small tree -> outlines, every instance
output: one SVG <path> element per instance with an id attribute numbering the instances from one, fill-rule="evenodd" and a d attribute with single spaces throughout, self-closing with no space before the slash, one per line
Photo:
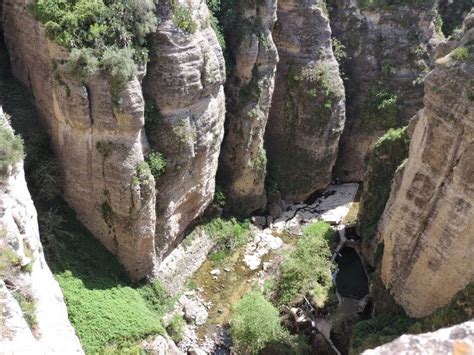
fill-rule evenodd
<path id="1" fill-rule="evenodd" d="M 286 333 L 281 324 L 278 310 L 258 292 L 252 291 L 244 296 L 234 307 L 230 323 L 232 337 L 236 350 L 240 353 L 256 354 L 261 350 L 271 343 L 277 342 L 285 337 Z"/>

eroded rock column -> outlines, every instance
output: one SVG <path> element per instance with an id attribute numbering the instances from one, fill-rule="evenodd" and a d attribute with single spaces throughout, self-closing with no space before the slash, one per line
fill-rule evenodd
<path id="1" fill-rule="evenodd" d="M 344 126 L 345 116 L 345 97 L 343 84 L 339 74 L 339 68 L 331 46 L 331 31 L 324 1 L 316 0 L 307 1 L 281 0 L 278 4 L 278 20 L 273 31 L 274 38 L 280 58 L 277 70 L 274 95 L 265 137 L 268 161 L 268 173 L 275 186 L 282 194 L 282 198 L 293 201 L 302 201 L 317 190 L 325 188 L 331 182 L 331 172 L 337 155 L 339 138 Z"/>
<path id="2" fill-rule="evenodd" d="M 224 189 L 226 200 L 226 208 L 234 214 L 247 215 L 258 209 L 266 207 L 266 195 L 264 185 L 266 170 L 267 159 L 265 150 L 263 146 L 263 138 L 267 122 L 273 92 L 276 66 L 278 59 L 278 54 L 273 40 L 271 31 L 276 20 L 276 0 L 252 2 L 235 2 L 233 11 L 238 15 L 235 21 L 235 25 L 226 30 L 226 37 L 235 61 L 235 66 L 226 86 L 227 106 L 226 131 L 219 162 L 218 182 Z"/>
<path id="3" fill-rule="evenodd" d="M 437 61 L 436 67 L 428 76 L 425 82 L 425 108 L 421 111 L 411 139 L 409 158 L 398 186 L 393 187 L 390 198 L 379 226 L 379 233 L 384 242 L 381 276 L 385 285 L 410 316 L 421 317 L 448 303 L 456 292 L 462 289 L 474 279 L 474 192 L 474 116 L 472 100 L 474 77 L 474 63 L 472 54 L 474 23 L 472 15 L 465 21 L 465 35 L 458 43 L 456 49 Z"/>
<path id="4" fill-rule="evenodd" d="M 160 117 L 154 125 L 147 130 L 152 149 L 161 153 L 166 160 L 166 170 L 156 183 L 156 248 L 161 257 L 165 256 L 179 243 L 184 232 L 191 222 L 201 215 L 213 199 L 218 158 L 224 132 L 225 100 L 223 86 L 225 79 L 225 67 L 223 55 L 215 34 L 209 25 L 209 12 L 204 0 L 192 1 L 176 1 L 176 6 L 182 13 L 188 13 L 189 26 L 179 22 L 172 14 L 177 11 L 163 4 L 159 10 L 163 17 L 158 29 L 153 36 L 148 73 L 144 82 L 144 92 L 147 98 L 160 112 Z"/>
<path id="5" fill-rule="evenodd" d="M 14 75 L 32 89 L 38 111 L 48 126 L 52 144 L 64 177 L 64 197 L 77 213 L 80 220 L 108 250 L 115 254 L 127 270 L 132 279 L 139 280 L 152 274 L 155 260 L 154 236 L 155 226 L 155 196 L 153 175 L 139 167 L 144 162 L 144 153 L 149 149 L 144 130 L 144 104 L 140 82 L 143 72 L 128 82 L 116 95 L 112 95 L 111 79 L 105 74 L 97 74 L 85 83 L 64 74 L 63 65 L 69 54 L 65 49 L 48 40 L 42 25 L 33 19 L 29 8 L 34 0 L 5 0 L 3 4 L 3 28 Z"/>

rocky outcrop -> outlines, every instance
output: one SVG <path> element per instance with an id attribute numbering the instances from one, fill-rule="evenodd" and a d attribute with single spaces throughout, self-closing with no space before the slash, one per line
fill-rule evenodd
<path id="1" fill-rule="evenodd" d="M 162 4 L 159 10 L 163 19 L 152 39 L 151 59 L 144 83 L 144 92 L 147 99 L 159 109 L 159 118 L 156 123 L 147 127 L 147 133 L 153 150 L 160 152 L 166 160 L 166 170 L 156 183 L 156 247 L 160 257 L 166 256 L 177 244 L 192 221 L 202 214 L 213 198 L 219 152 L 224 133 L 225 103 L 223 84 L 225 80 L 225 66 L 221 48 L 209 23 L 209 13 L 204 0 L 176 1 L 175 9 L 171 10 Z M 177 10 L 189 16 L 186 23 L 177 21 L 172 12 Z"/>
<path id="2" fill-rule="evenodd" d="M 347 100 L 347 120 L 341 142 L 337 161 L 334 171 L 334 177 L 343 181 L 362 181 L 367 164 L 368 156 L 377 141 L 388 129 L 406 126 L 413 115 L 422 107 L 423 93 L 422 79 L 429 69 L 431 53 L 442 36 L 436 28 L 434 21 L 436 17 L 435 1 L 427 1 L 404 5 L 367 5 L 363 6 L 356 0 L 337 0 L 329 2 L 333 34 L 345 48 L 339 46 L 339 56 L 343 64 L 341 68 L 347 80 L 345 81 Z"/>
<path id="3" fill-rule="evenodd" d="M 0 275 L 2 279 L 0 283 L 0 347 L 4 353 L 30 352 L 47 353 L 82 353 L 82 349 L 74 330 L 69 322 L 66 308 L 61 291 L 45 261 L 39 235 L 36 211 L 27 188 L 23 168 L 23 162 L 0 167 Z M 9 127 L 0 106 L 0 128 Z M 0 156 L 4 157 L 4 152 L 0 152 Z"/>
<path id="4" fill-rule="evenodd" d="M 65 49 L 48 40 L 43 25 L 33 19 L 30 10 L 31 0 L 4 0 L 3 5 L 3 29 L 14 75 L 32 89 L 39 114 L 47 124 L 52 143 L 64 177 L 64 197 L 77 213 L 79 218 L 107 249 L 116 255 L 134 281 L 152 274 L 155 261 L 154 235 L 155 229 L 155 196 L 153 176 L 145 169 L 137 169 L 144 163 L 144 153 L 149 149 L 144 129 L 144 102 L 141 91 L 140 81 L 143 77 L 144 71 L 124 85 L 117 95 L 112 95 L 111 79 L 104 73 L 97 74 L 85 83 L 64 74 L 63 65 L 69 54 Z"/>
<path id="5" fill-rule="evenodd" d="M 397 339 L 387 344 L 381 346 L 374 349 L 363 352 L 364 355 L 378 355 L 401 354 L 409 354 L 418 355 L 427 354 L 434 355 L 469 354 L 474 353 L 474 322 L 470 321 L 455 326 L 438 330 L 433 332 L 415 335 L 404 335 Z"/>
<path id="6" fill-rule="evenodd" d="M 439 59 L 435 68 L 425 79 L 425 108 L 421 111 L 412 135 L 408 159 L 399 182 L 392 187 L 391 195 L 378 228 L 379 237 L 384 240 L 384 251 L 381 274 L 382 280 L 396 300 L 410 316 L 421 317 L 429 314 L 439 307 L 448 303 L 455 293 L 463 288 L 474 279 L 474 251 L 472 247 L 474 222 L 474 172 L 472 162 L 474 158 L 474 115 L 472 102 L 473 98 L 474 68 L 472 49 L 474 37 L 474 14 L 465 21 L 465 33 L 457 48 L 444 57 Z"/>
<path id="7" fill-rule="evenodd" d="M 331 46 L 331 30 L 323 1 L 319 0 L 303 1 L 283 0 L 278 2 L 278 20 L 273 31 L 274 38 L 280 58 L 277 70 L 274 95 L 265 136 L 265 146 L 267 151 L 269 180 L 273 182 L 286 200 L 303 201 L 314 192 L 325 188 L 331 182 L 331 171 L 337 155 L 339 139 L 345 120 L 345 100 L 343 84 L 339 74 L 339 68 Z"/>
<path id="8" fill-rule="evenodd" d="M 222 147 L 219 163 L 218 179 L 219 185 L 223 187 L 226 199 L 226 207 L 230 212 L 240 215 L 247 215 L 258 209 L 265 207 L 266 203 L 266 195 L 264 185 L 267 159 L 263 144 L 263 138 L 265 130 L 273 92 L 276 66 L 278 59 L 278 54 L 273 40 L 271 31 L 276 20 L 277 10 L 276 0 L 271 0 L 260 2 L 235 2 L 227 11 L 231 11 L 236 14 L 234 21 L 227 26 L 226 35 L 227 41 L 235 61 L 235 65 L 226 85 L 227 111 L 225 137 Z"/>

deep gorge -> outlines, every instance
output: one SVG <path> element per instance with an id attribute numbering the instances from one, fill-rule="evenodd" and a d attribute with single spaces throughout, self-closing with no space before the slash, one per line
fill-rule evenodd
<path id="1" fill-rule="evenodd" d="M 457 344 L 444 344 L 447 354 L 461 344 L 472 347 L 473 278 L 474 165 L 473 62 L 474 15 L 471 1 L 399 0 L 304 0 L 172 0 L 168 1 L 108 0 L 1 0 L 0 5 L 1 26 L 0 69 L 0 203 L 1 347 L 12 353 L 24 351 L 80 353 L 110 352 L 171 354 L 250 353 L 358 353 L 389 343 L 371 353 L 408 351 L 411 345 L 395 338 L 403 334 L 420 334 L 451 326 Z M 436 352 L 439 337 L 434 333 L 426 337 L 426 348 Z"/>

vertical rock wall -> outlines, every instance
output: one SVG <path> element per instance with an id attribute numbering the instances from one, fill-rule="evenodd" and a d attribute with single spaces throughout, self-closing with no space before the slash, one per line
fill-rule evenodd
<path id="1" fill-rule="evenodd" d="M 347 112 L 347 119 L 334 172 L 334 177 L 343 181 L 362 181 L 366 167 L 368 156 L 378 138 L 390 128 L 405 126 L 413 116 L 423 105 L 423 86 L 420 78 L 429 71 L 430 56 L 440 37 L 434 22 L 436 16 L 435 1 L 428 0 L 423 3 L 403 5 L 371 5 L 363 8 L 358 0 L 337 0 L 329 2 L 333 34 L 345 47 L 346 56 L 341 67 L 346 78 Z"/>
<path id="2" fill-rule="evenodd" d="M 3 24 L 5 39 L 8 48 L 14 75 L 32 89 L 38 111 L 47 124 L 52 143 L 64 177 L 64 197 L 77 213 L 79 218 L 107 249 L 116 255 L 133 279 L 137 280 L 150 275 L 154 267 L 155 197 L 153 176 L 147 172 L 138 172 L 137 167 L 144 162 L 144 153 L 149 149 L 144 130 L 144 102 L 141 91 L 140 81 L 144 73 L 128 82 L 118 94 L 119 105 L 115 104 L 111 92 L 110 79 L 103 74 L 96 75 L 86 85 L 63 74 L 62 64 L 69 55 L 64 49 L 46 39 L 43 26 L 32 18 L 30 11 L 31 0 L 4 0 L 3 5 Z"/>
<path id="3" fill-rule="evenodd" d="M 276 65 L 278 61 L 278 54 L 273 40 L 271 31 L 276 20 L 277 10 L 276 0 L 252 2 L 235 2 L 233 10 L 237 15 L 235 20 L 226 31 L 227 41 L 235 61 L 235 65 L 226 85 L 226 93 L 228 105 L 226 124 L 226 131 L 219 162 L 218 182 L 224 189 L 226 200 L 226 206 L 232 213 L 240 215 L 247 215 L 260 208 L 264 208 L 266 204 L 266 195 L 264 185 L 267 159 L 263 144 L 263 139 L 273 94 Z"/>
<path id="4" fill-rule="evenodd" d="M 189 28 L 178 22 L 167 5 L 160 5 L 159 10 L 162 21 L 152 39 L 151 59 L 144 83 L 144 91 L 146 98 L 160 110 L 160 120 L 147 131 L 152 149 L 162 153 L 166 161 L 166 170 L 156 183 L 156 247 L 160 256 L 164 257 L 179 243 L 184 232 L 195 219 L 202 214 L 213 198 L 219 152 L 224 133 L 225 101 L 223 86 L 225 79 L 225 65 L 223 55 L 215 34 L 210 26 L 208 9 L 204 0 L 180 1 L 175 3 L 181 10 L 189 13 Z"/>
<path id="5" fill-rule="evenodd" d="M 302 201 L 317 190 L 325 188 L 331 182 L 331 172 L 337 155 L 339 139 L 344 126 L 345 116 L 345 95 L 338 64 L 334 56 L 331 44 L 331 30 L 324 0 L 299 1 L 295 0 L 280 0 L 278 4 L 278 20 L 273 31 L 274 38 L 280 58 L 277 70 L 274 95 L 265 136 L 265 146 L 267 151 L 269 176 L 285 200 Z"/>
<path id="6" fill-rule="evenodd" d="M 474 279 L 474 192 L 474 115 L 473 106 L 474 64 L 472 50 L 474 43 L 474 21 L 472 16 L 466 20 L 464 37 L 459 40 L 457 49 L 437 61 L 437 65 L 425 81 L 425 108 L 421 111 L 412 136 L 408 159 L 400 181 L 392 189 L 390 198 L 379 226 L 379 236 L 385 242 L 381 276 L 385 285 L 410 316 L 421 317 L 431 313 L 437 308 L 448 303 L 454 294 Z"/>
<path id="7" fill-rule="evenodd" d="M 39 236 L 36 210 L 34 206 L 26 184 L 22 162 L 4 167 L 0 166 L 0 262 L 1 266 L 0 295 L 0 348 L 2 352 L 7 353 L 30 352 L 34 350 L 39 353 L 82 353 L 81 345 L 68 319 L 68 315 L 61 291 L 48 266 L 45 261 Z M 28 316 L 35 321 L 34 327 L 30 328 L 25 320 L 24 315 L 17 301 L 13 298 L 13 294 L 28 300 L 32 306 L 31 312 Z M 0 127 L 10 127 L 0 106 Z"/>

